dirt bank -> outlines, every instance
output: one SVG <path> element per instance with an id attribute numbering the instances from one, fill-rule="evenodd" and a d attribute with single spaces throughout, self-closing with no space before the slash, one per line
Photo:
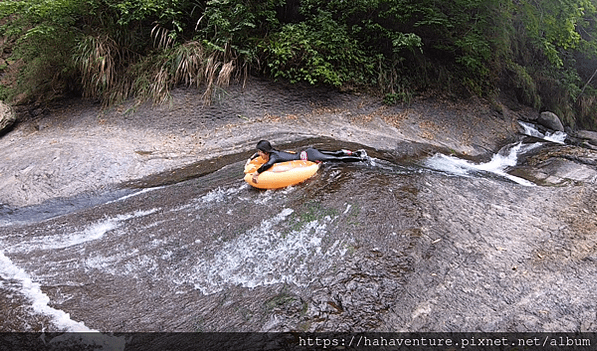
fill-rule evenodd
<path id="1" fill-rule="evenodd" d="M 463 154 L 478 155 L 494 149 L 516 131 L 514 120 L 533 111 L 521 109 L 516 112 L 498 103 L 491 104 L 477 100 L 455 102 L 433 97 L 419 97 L 410 104 L 390 107 L 381 104 L 379 99 L 368 96 L 343 93 L 331 89 L 289 85 L 250 78 L 245 86 L 235 85 L 219 92 L 212 106 L 203 106 L 200 91 L 193 89 L 174 90 L 171 104 L 160 106 L 146 104 L 136 107 L 131 103 L 105 111 L 97 104 L 83 100 L 64 101 L 37 117 L 22 122 L 11 132 L 0 139 L 0 204 L 18 206 L 37 204 L 56 197 L 69 197 L 80 193 L 100 191 L 106 187 L 222 155 L 251 150 L 259 139 L 268 138 L 278 145 L 309 137 L 327 136 L 381 150 L 395 150 L 404 147 L 406 141 L 439 146 Z"/>

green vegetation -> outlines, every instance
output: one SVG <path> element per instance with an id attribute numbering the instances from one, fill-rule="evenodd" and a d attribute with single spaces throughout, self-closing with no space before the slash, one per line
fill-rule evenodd
<path id="1" fill-rule="evenodd" d="M 455 96 L 471 95 L 494 96 L 499 91 L 512 92 L 521 103 L 558 113 L 570 125 L 596 127 L 597 79 L 590 79 L 597 68 L 597 13 L 595 1 L 586 0 L 229 0 L 5 0 L 0 3 L 0 34 L 3 38 L 3 52 L 11 52 L 0 67 L 3 72 L 2 95 L 16 103 L 56 98 L 65 94 L 76 94 L 98 99 L 109 105 L 132 97 L 160 102 L 167 100 L 171 89 L 179 84 L 203 88 L 205 102 L 209 102 L 217 87 L 228 85 L 232 79 L 241 80 L 251 74 L 297 82 L 332 85 L 343 89 L 364 89 L 377 92 L 386 104 L 409 102 L 419 91 L 432 90 Z"/>
<path id="2" fill-rule="evenodd" d="M 297 231 L 302 230 L 305 226 L 307 224 L 314 221 L 319 221 L 323 220 L 327 216 L 333 217 L 338 215 L 338 211 L 333 208 L 328 208 L 324 206 L 318 201 L 312 200 L 312 201 L 305 202 L 301 208 L 291 214 L 290 219 L 291 226 L 289 229 L 293 231 Z"/>

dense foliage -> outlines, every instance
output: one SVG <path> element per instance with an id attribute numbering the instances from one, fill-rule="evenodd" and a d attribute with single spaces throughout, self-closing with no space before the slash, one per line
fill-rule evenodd
<path id="1" fill-rule="evenodd" d="M 368 89 L 380 92 L 386 104 L 407 101 L 419 91 L 432 90 L 454 95 L 471 94 L 492 97 L 500 91 L 514 94 L 519 101 L 539 109 L 550 109 L 572 124 L 594 127 L 597 107 L 597 79 L 593 79 L 597 66 L 597 12 L 595 0 L 219 0 L 2 0 L 0 4 L 0 33 L 3 37 L 4 52 L 12 53 L 0 66 L 4 73 L 0 97 L 22 103 L 33 98 L 47 99 L 66 93 L 75 93 L 97 98 L 109 105 L 130 97 L 160 101 L 167 99 L 170 89 L 179 84 L 194 85 L 205 89 L 204 97 L 207 103 L 218 88 L 251 73 L 289 81 L 331 85 L 348 89 Z"/>

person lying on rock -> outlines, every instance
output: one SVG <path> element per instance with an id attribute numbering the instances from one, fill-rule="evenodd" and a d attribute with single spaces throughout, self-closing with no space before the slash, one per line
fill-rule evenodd
<path id="1" fill-rule="evenodd" d="M 344 149 L 336 151 L 325 151 L 312 148 L 308 148 L 298 153 L 294 153 L 282 151 L 273 148 L 268 140 L 260 140 L 257 145 L 257 152 L 250 158 L 253 159 L 260 156 L 267 162 L 260 166 L 258 170 L 251 176 L 254 183 L 258 183 L 257 177 L 261 173 L 269 169 L 272 165 L 276 163 L 297 160 L 304 160 L 316 162 L 334 161 L 341 162 L 356 162 L 365 160 L 367 155 L 364 150 L 354 151 L 346 150 Z"/>

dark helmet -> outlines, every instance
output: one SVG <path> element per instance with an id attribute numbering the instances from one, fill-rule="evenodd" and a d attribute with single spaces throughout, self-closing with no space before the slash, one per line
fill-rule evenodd
<path id="1" fill-rule="evenodd" d="M 269 141 L 265 140 L 260 140 L 257 145 L 257 149 L 267 153 L 270 153 L 273 149 Z"/>

